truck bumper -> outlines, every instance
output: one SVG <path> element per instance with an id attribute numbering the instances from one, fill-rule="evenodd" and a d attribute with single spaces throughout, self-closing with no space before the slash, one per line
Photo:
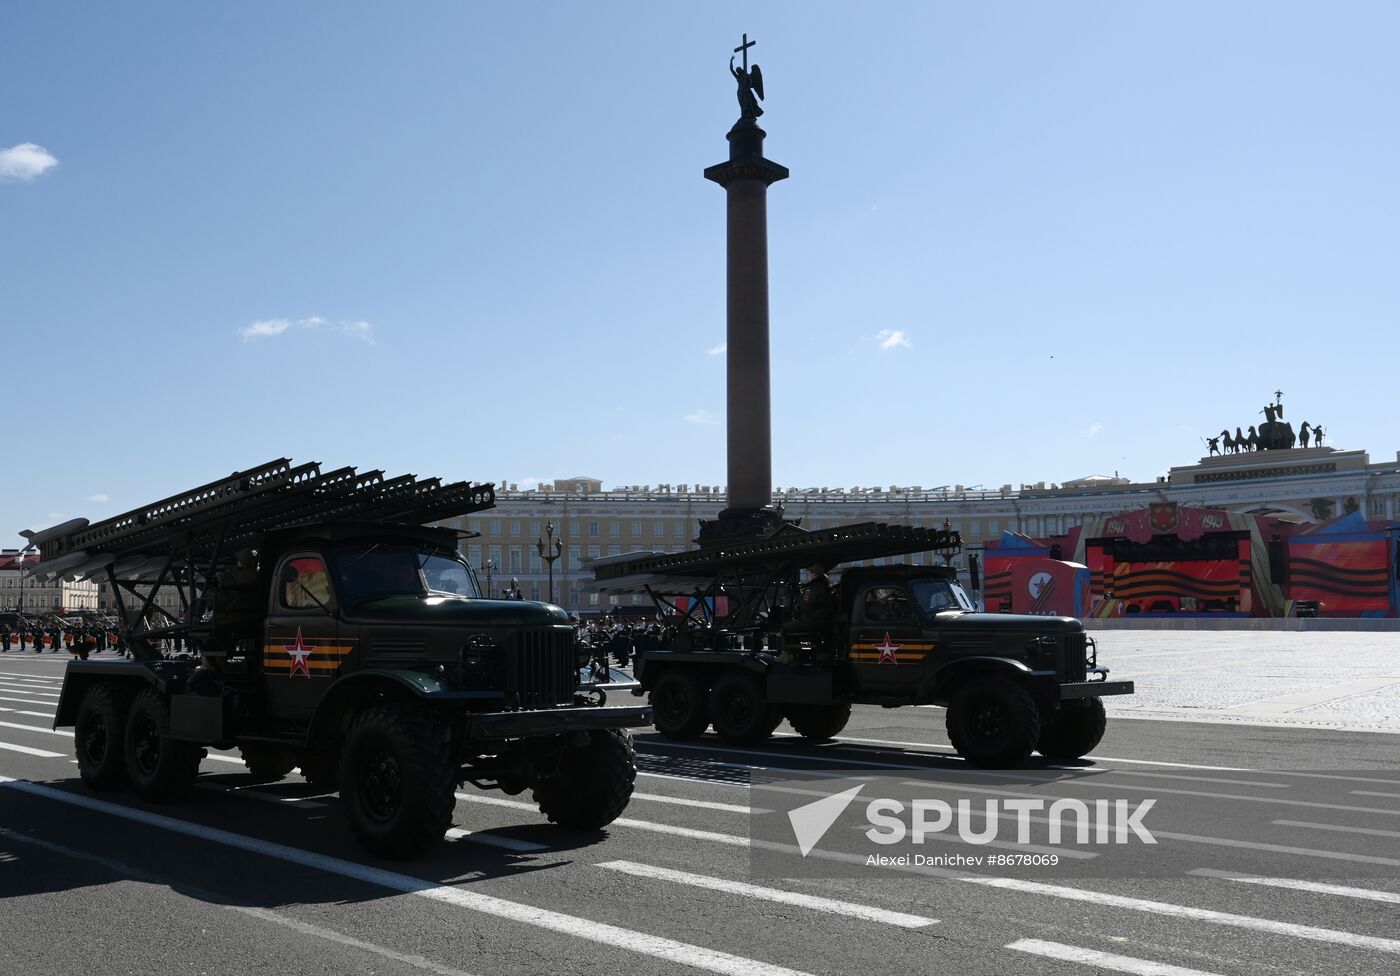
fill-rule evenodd
<path id="1" fill-rule="evenodd" d="M 652 713 L 649 705 L 629 705 L 598 707 L 572 707 L 509 712 L 479 713 L 471 715 L 467 731 L 467 737 L 477 739 L 500 739 L 528 737 L 598 729 L 617 729 L 652 725 Z"/>
<path id="2" fill-rule="evenodd" d="M 1134 681 L 1087 681 L 1059 684 L 1060 699 L 1065 700 L 1116 695 L 1134 694 Z"/>

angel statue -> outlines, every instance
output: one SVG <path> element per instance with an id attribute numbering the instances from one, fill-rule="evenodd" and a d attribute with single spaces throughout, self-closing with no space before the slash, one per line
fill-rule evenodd
<path id="1" fill-rule="evenodd" d="M 756 120 L 763 112 L 763 108 L 757 103 L 764 98 L 763 78 L 759 66 L 755 64 L 750 67 L 747 63 L 747 53 L 745 49 L 745 67 L 736 67 L 731 56 L 730 69 L 738 84 L 737 98 L 741 109 L 741 119 Z"/>

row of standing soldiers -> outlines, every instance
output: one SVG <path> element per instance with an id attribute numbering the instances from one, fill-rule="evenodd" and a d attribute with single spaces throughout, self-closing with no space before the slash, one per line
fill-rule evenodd
<path id="1" fill-rule="evenodd" d="M 24 623 L 17 625 L 2 623 L 0 627 L 0 653 L 8 653 L 12 647 L 23 652 L 31 647 L 39 654 L 47 650 L 56 653 L 62 648 L 83 657 L 109 649 L 118 654 L 126 654 L 126 644 L 119 631 L 110 627 L 92 624 L 59 626 Z"/>

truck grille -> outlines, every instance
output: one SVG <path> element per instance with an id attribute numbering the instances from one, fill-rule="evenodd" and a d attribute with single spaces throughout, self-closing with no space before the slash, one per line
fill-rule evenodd
<path id="1" fill-rule="evenodd" d="M 577 687 L 578 665 L 573 633 L 569 631 L 535 630 L 516 634 L 515 646 L 507 656 L 506 692 L 518 696 L 520 706 L 524 708 L 542 708 L 571 703 Z"/>
<path id="2" fill-rule="evenodd" d="M 1065 658 L 1063 669 L 1065 680 L 1076 682 L 1087 680 L 1087 666 L 1086 662 L 1087 644 L 1086 634 L 1082 632 L 1068 634 L 1064 640 Z"/>

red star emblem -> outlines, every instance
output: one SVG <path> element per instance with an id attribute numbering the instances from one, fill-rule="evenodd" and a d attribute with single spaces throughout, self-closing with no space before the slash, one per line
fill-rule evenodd
<path id="1" fill-rule="evenodd" d="M 887 631 L 884 636 L 884 643 L 875 647 L 880 653 L 879 663 L 898 663 L 896 653 L 895 653 L 901 646 L 893 644 Z"/>
<path id="2" fill-rule="evenodd" d="M 294 645 L 284 645 L 285 649 L 292 658 L 290 676 L 294 676 L 299 673 L 309 678 L 309 671 L 306 660 L 315 649 L 314 645 L 306 645 L 303 640 L 302 631 L 298 628 Z"/>

